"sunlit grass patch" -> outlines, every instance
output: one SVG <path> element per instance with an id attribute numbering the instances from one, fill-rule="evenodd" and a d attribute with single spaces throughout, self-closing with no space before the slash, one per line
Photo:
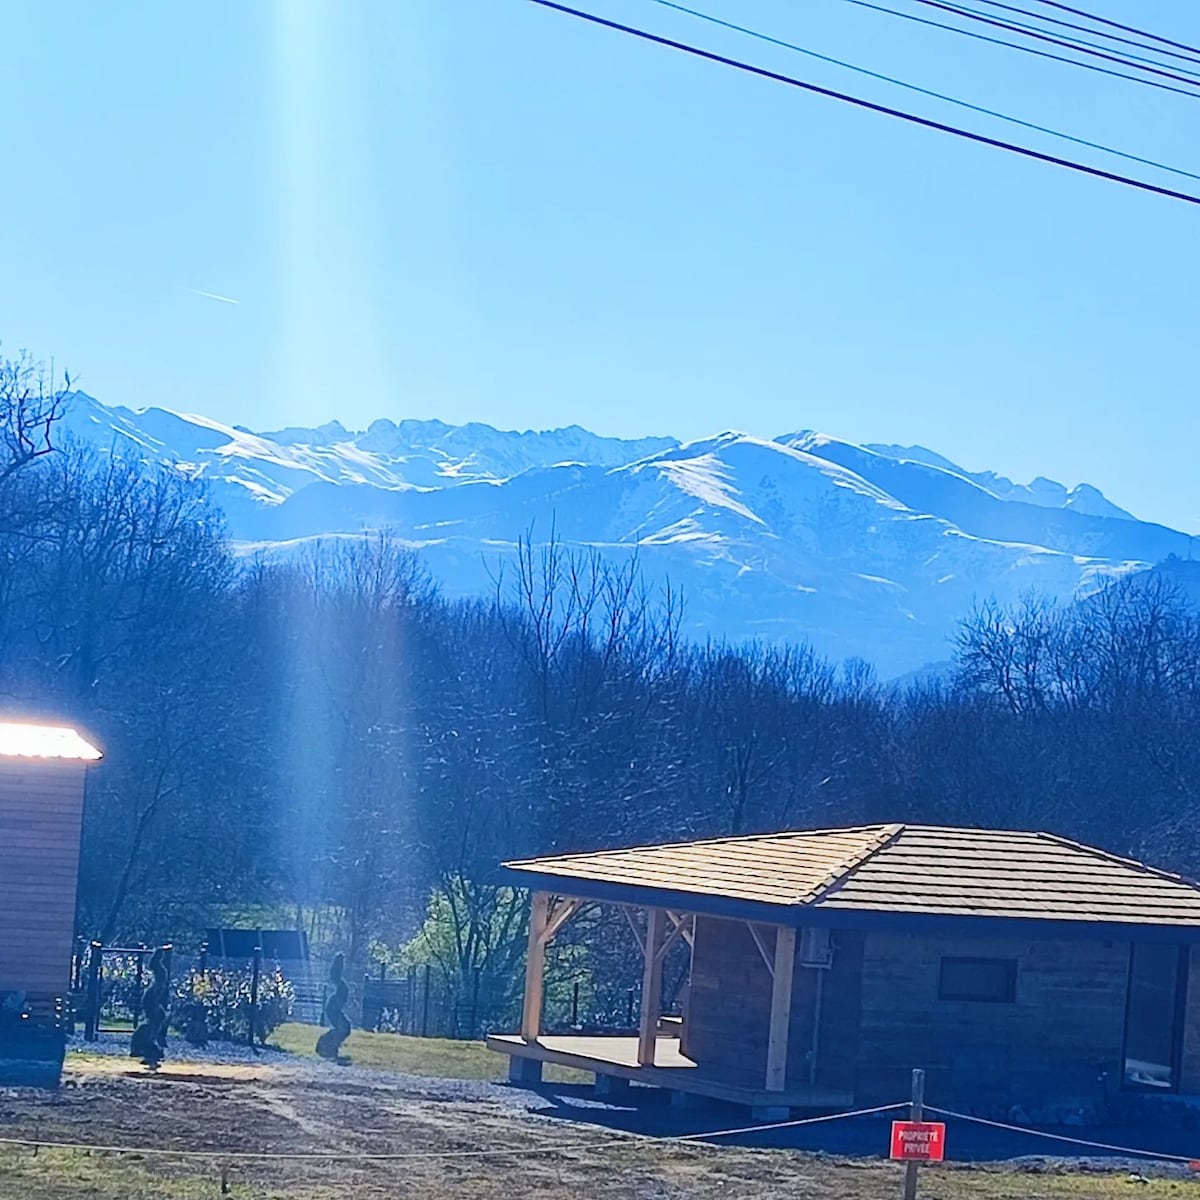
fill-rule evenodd
<path id="1" fill-rule="evenodd" d="M 355 1065 L 422 1076 L 463 1080 L 498 1081 L 506 1078 L 508 1058 L 487 1049 L 481 1042 L 434 1038 L 424 1038 L 355 1029 L 342 1049 Z M 293 1053 L 315 1057 L 315 1045 L 321 1027 L 300 1023 L 288 1023 L 279 1027 L 271 1038 L 272 1044 Z M 575 1083 L 591 1081 L 591 1074 L 569 1068 L 547 1065 L 544 1076 L 548 1082 Z"/>

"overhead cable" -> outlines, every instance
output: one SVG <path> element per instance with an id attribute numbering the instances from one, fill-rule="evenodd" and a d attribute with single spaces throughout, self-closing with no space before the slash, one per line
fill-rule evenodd
<path id="1" fill-rule="evenodd" d="M 1199 93 L 1140 76 L 1131 75 L 1092 63 L 1066 57 L 1032 47 L 1010 42 L 957 26 L 921 17 L 915 14 L 898 10 L 867 0 L 844 0 L 847 3 L 978 40 L 1109 76 L 1123 79 L 1149 87 L 1182 95 L 1195 99 L 1200 98 Z"/>
<path id="2" fill-rule="evenodd" d="M 979 105 L 826 55 L 807 48 L 669 0 L 652 0 L 657 4 L 757 39 L 857 73 L 890 84 L 994 118 L 1131 161 L 1200 181 L 1200 174 L 1137 155 Z"/>
<path id="3" fill-rule="evenodd" d="M 1126 25 L 1092 13 L 1052 0 L 1037 0 L 1043 5 L 1089 19 L 1094 22 L 1135 34 L 1168 45 L 1200 54 L 1200 48 L 1174 40 L 1134 27 Z"/>
<path id="4" fill-rule="evenodd" d="M 1051 44 L 1059 46 L 1148 73 L 1198 87 L 1197 81 L 1186 77 L 1196 73 L 1179 74 L 1172 70 L 1161 69 L 1168 64 L 1144 65 L 1155 60 L 1138 59 L 1136 55 L 1108 53 L 1108 49 L 1076 38 L 1056 37 L 1025 23 L 999 19 L 979 12 L 961 4 L 947 3 L 942 0 L 913 0 L 916 3 Z M 1176 68 L 1182 72 L 1186 68 Z"/>
<path id="5" fill-rule="evenodd" d="M 1025 147 L 873 102 L 712 52 L 550 0 L 528 0 L 533 4 L 646 41 L 729 67 L 900 120 L 1063 168 L 1195 205 L 1200 205 L 1200 196 L 1181 192 Z"/>
<path id="6" fill-rule="evenodd" d="M 1067 21 L 997 0 L 977 0 L 977 2 L 998 9 L 1037 19 L 1058 26 L 1106 38 L 1112 41 L 1132 46 L 1189 62 L 1200 63 L 1200 57 L 1154 46 L 1147 45 L 1143 42 L 1113 34 L 1089 26 Z M 1155 35 L 1144 34 L 1145 38 Z"/>

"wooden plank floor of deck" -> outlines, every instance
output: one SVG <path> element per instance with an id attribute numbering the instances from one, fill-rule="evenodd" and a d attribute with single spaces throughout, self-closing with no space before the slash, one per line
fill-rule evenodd
<path id="1" fill-rule="evenodd" d="M 849 1093 L 813 1085 L 792 1086 L 779 1093 L 743 1087 L 707 1075 L 696 1062 L 682 1054 L 678 1037 L 660 1035 L 656 1040 L 654 1066 L 640 1066 L 637 1061 L 638 1038 L 618 1035 L 607 1036 L 543 1035 L 535 1042 L 527 1042 L 518 1035 L 488 1035 L 487 1046 L 494 1051 L 512 1056 L 539 1060 L 632 1081 L 749 1105 L 771 1104 L 801 1108 L 836 1108 L 848 1106 L 854 1097 Z"/>

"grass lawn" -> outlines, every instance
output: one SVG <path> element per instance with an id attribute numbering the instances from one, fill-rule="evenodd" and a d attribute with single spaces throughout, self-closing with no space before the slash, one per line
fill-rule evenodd
<path id="1" fill-rule="evenodd" d="M 497 1081 L 506 1078 L 508 1058 L 489 1050 L 480 1042 L 414 1037 L 355 1029 L 342 1049 L 355 1065 L 422 1076 L 467 1080 Z M 322 1027 L 298 1023 L 288 1023 L 279 1027 L 269 1041 L 287 1052 L 315 1058 L 315 1045 Z M 578 1083 L 591 1081 L 589 1073 L 548 1064 L 543 1075 L 548 1082 Z"/>
<path id="2" fill-rule="evenodd" d="M 703 1151 L 667 1148 L 609 1155 L 574 1152 L 568 1142 L 561 1155 L 534 1160 L 532 1169 L 518 1160 L 479 1160 L 460 1167 L 453 1163 L 317 1166 L 278 1172 L 269 1167 L 231 1168 L 227 1194 L 238 1200 L 388 1200 L 399 1196 L 427 1200 L 578 1200 L 583 1197 L 607 1200 L 860 1200 L 900 1200 L 902 1174 L 886 1163 L 838 1163 L 775 1151 Z M 162 1165 L 126 1157 L 43 1150 L 39 1155 L 0 1147 L 0 1196 L 25 1200 L 204 1200 L 221 1195 L 220 1168 L 217 1163 Z M 1184 1180 L 1142 1179 L 1124 1174 L 1041 1174 L 955 1168 L 924 1170 L 919 1189 L 921 1200 L 1191 1200 L 1200 1195 L 1200 1185 Z"/>

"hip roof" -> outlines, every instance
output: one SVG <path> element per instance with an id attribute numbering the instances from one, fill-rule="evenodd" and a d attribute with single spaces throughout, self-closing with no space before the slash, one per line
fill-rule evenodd
<path id="1" fill-rule="evenodd" d="M 533 887 L 559 886 L 567 894 L 637 903 L 649 893 L 695 901 L 695 911 L 748 915 L 755 905 L 770 911 L 770 919 L 799 924 L 852 924 L 854 917 L 884 916 L 1002 918 L 1036 921 L 1175 927 L 1194 925 L 1200 936 L 1200 883 L 1043 832 L 957 828 L 899 824 L 880 824 L 839 829 L 811 830 L 640 847 L 509 862 L 505 867 Z"/>

